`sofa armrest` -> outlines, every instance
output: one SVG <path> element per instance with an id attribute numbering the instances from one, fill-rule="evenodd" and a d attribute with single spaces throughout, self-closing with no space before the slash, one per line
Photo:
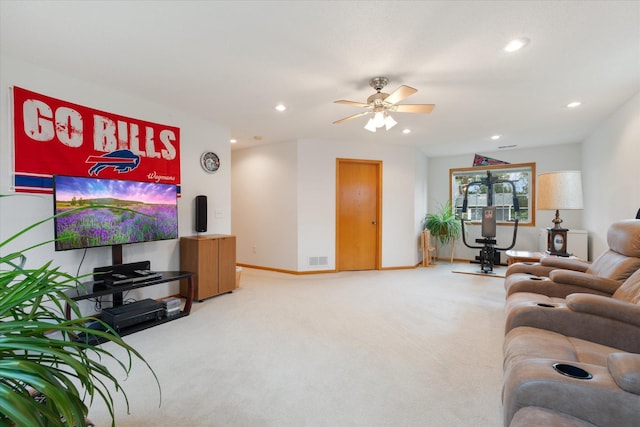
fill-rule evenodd
<path id="1" fill-rule="evenodd" d="M 546 256 L 542 258 L 540 262 L 542 266 L 551 267 L 555 269 L 570 270 L 584 272 L 590 267 L 591 263 L 579 259 L 573 258 L 567 258 Z"/>
<path id="2" fill-rule="evenodd" d="M 543 266 L 539 263 L 520 262 L 509 265 L 505 274 L 505 278 L 513 274 L 522 273 L 540 277 L 548 277 L 550 272 L 555 268 L 547 266 Z"/>
<path id="3" fill-rule="evenodd" d="M 566 297 L 567 306 L 571 311 L 589 314 L 614 320 L 635 326 L 640 328 L 640 305 L 638 305 L 604 296 L 585 294 L 572 294 Z"/>
<path id="4" fill-rule="evenodd" d="M 608 356 L 607 363 L 608 368 L 614 380 L 619 387 L 628 392 L 640 395 L 640 355 L 631 353 L 613 353 Z"/>
<path id="5" fill-rule="evenodd" d="M 549 275 L 550 279 L 557 283 L 561 284 L 572 285 L 595 290 L 611 295 L 620 287 L 622 283 L 618 281 L 601 277 L 583 272 L 567 270 L 553 270 Z"/>

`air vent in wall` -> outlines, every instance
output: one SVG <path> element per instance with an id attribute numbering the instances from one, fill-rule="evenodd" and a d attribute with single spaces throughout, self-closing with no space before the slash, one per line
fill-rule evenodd
<path id="1" fill-rule="evenodd" d="M 328 266 L 328 257 L 326 256 L 311 256 L 313 257 L 308 257 L 308 265 L 311 266 Z"/>

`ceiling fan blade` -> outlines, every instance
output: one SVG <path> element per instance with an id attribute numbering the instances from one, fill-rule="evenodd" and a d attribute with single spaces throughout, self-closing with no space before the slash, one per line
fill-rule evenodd
<path id="1" fill-rule="evenodd" d="M 389 103 L 394 104 L 400 101 L 417 92 L 417 89 L 404 85 L 402 85 L 383 100 Z"/>
<path id="2" fill-rule="evenodd" d="M 435 107 L 435 104 L 403 104 L 394 106 L 394 110 L 398 112 L 421 113 L 431 113 Z"/>
<path id="3" fill-rule="evenodd" d="M 356 106 L 361 107 L 366 107 L 369 105 L 364 103 L 359 102 L 344 100 L 337 100 L 339 101 L 334 101 L 334 103 Z"/>
<path id="4" fill-rule="evenodd" d="M 357 118 L 370 113 L 370 111 L 365 111 L 367 112 L 364 112 L 349 116 L 345 118 L 333 122 L 333 124 L 337 124 L 342 123 L 349 120 Z"/>

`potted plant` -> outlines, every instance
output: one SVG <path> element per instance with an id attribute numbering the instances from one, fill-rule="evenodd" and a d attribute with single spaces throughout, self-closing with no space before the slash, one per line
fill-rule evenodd
<path id="1" fill-rule="evenodd" d="M 109 386 L 118 392 L 122 392 L 128 408 L 128 399 L 117 378 L 102 362 L 106 357 L 117 361 L 125 373 L 129 374 L 134 356 L 143 361 L 156 377 L 153 371 L 141 355 L 126 343 L 107 325 L 92 317 L 83 317 L 76 303 L 70 299 L 64 292 L 82 285 L 77 278 L 63 272 L 48 262 L 38 268 L 27 268 L 25 253 L 34 248 L 51 242 L 45 242 L 17 252 L 0 255 L 0 426 L 61 426 L 78 427 L 87 425 L 88 406 L 84 401 L 93 402 L 94 398 L 102 399 L 107 406 L 115 426 L 112 395 Z M 126 350 L 125 360 L 120 360 L 102 346 L 88 344 L 91 336 L 103 338 Z M 48 218 L 30 226 L 0 243 L 0 250 L 32 229 L 50 219 Z M 77 318 L 69 321 L 64 314 L 64 304 L 68 304 Z M 86 326 L 90 321 L 102 323 L 106 331 L 97 330 Z"/>
<path id="2" fill-rule="evenodd" d="M 451 201 L 447 200 L 445 203 L 440 205 L 436 213 L 429 213 L 425 215 L 424 228 L 430 231 L 431 235 L 442 245 L 450 243 L 451 251 L 451 262 L 453 262 L 454 246 L 455 239 L 459 238 L 461 231 L 461 226 L 460 221 L 455 215 L 452 209 Z M 437 248 L 436 250 L 436 259 L 437 257 Z"/>

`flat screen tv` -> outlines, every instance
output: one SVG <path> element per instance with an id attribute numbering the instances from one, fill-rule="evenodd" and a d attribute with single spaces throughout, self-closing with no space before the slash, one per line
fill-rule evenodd
<path id="1" fill-rule="evenodd" d="M 53 180 L 54 209 L 56 215 L 74 209 L 78 210 L 54 218 L 56 251 L 118 245 L 178 238 L 177 199 L 177 186 L 173 184 L 56 175 Z"/>

